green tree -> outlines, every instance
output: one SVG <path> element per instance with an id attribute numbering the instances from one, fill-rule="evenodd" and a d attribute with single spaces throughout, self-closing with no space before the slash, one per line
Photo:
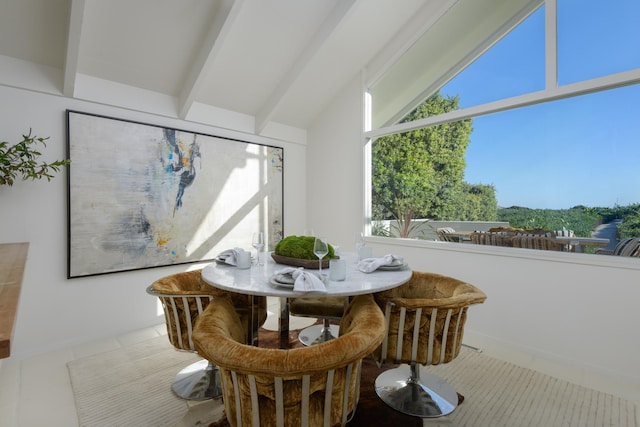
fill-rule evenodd
<path id="1" fill-rule="evenodd" d="M 467 199 L 463 182 L 466 150 L 472 130 L 472 121 L 469 119 L 382 137 L 374 141 L 372 148 L 372 211 L 375 220 L 397 218 L 411 211 L 416 217 L 438 219 L 453 219 Z M 424 102 L 401 121 L 408 122 L 456 110 L 459 106 L 459 97 L 444 98 L 439 93 Z"/>
<path id="2" fill-rule="evenodd" d="M 497 202 L 495 194 L 495 187 L 491 185 L 476 184 L 476 185 L 465 183 L 462 184 L 464 198 L 462 202 L 456 206 L 457 210 L 452 218 L 445 218 L 447 219 L 467 221 L 496 221 L 498 213 Z"/>

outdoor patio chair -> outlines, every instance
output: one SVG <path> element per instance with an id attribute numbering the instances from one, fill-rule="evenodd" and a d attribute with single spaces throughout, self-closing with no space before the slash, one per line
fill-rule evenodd
<path id="1" fill-rule="evenodd" d="M 476 244 L 482 245 L 499 246 L 511 247 L 511 236 L 500 232 L 472 232 L 470 236 L 471 243 Z"/>
<path id="2" fill-rule="evenodd" d="M 439 241 L 456 242 L 461 242 L 462 240 L 460 236 L 455 234 L 455 229 L 451 227 L 441 227 L 436 229 L 436 233 Z"/>
<path id="3" fill-rule="evenodd" d="M 633 257 L 640 257 L 640 238 L 636 237 L 632 238 L 627 238 L 622 240 L 615 246 L 613 250 L 605 249 L 600 248 L 595 251 L 595 254 L 606 255 L 622 256 Z"/>
<path id="4" fill-rule="evenodd" d="M 525 235 L 517 235 L 511 238 L 511 243 L 513 247 L 517 248 L 521 248 L 541 250 L 561 251 L 564 245 L 557 242 L 552 238 L 548 237 Z"/>

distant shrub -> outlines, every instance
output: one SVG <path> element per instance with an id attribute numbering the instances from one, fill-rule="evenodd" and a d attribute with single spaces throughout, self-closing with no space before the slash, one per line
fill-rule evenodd
<path id="1" fill-rule="evenodd" d="M 533 209 L 522 207 L 518 207 L 502 208 L 498 210 L 498 220 L 509 222 L 510 226 L 520 228 L 530 229 L 534 228 L 552 230 L 573 230 L 577 236 L 590 236 L 595 226 L 601 222 L 601 216 L 594 210 L 582 206 L 569 209 L 551 210 L 553 209 Z"/>
<path id="2" fill-rule="evenodd" d="M 623 221 L 618 227 L 618 238 L 622 239 L 630 237 L 640 237 L 640 214 L 633 216 L 627 216 Z"/>

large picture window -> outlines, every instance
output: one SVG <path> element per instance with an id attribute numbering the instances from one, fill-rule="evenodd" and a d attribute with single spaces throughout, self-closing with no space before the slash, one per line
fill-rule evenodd
<path id="1" fill-rule="evenodd" d="M 640 53 L 634 45 L 640 34 L 635 24 L 640 16 L 640 5 L 630 0 L 617 2 L 603 12 L 603 4 L 594 1 L 554 0 L 529 3 L 530 9 L 523 17 L 522 9 L 501 26 L 509 30 L 476 44 L 482 52 L 459 69 L 432 76 L 431 88 L 412 104 L 394 105 L 401 116 L 375 104 L 384 100 L 374 81 L 369 89 L 372 128 L 366 131 L 371 152 L 371 234 L 476 243 L 482 241 L 472 231 L 530 234 L 558 238 L 556 250 L 604 253 L 626 238 L 640 237 L 640 178 L 633 172 L 640 157 L 640 145 L 635 141 L 639 131 Z M 441 229 L 465 231 L 452 240 Z M 380 81 L 384 87 L 392 85 L 384 76 Z M 393 121 L 379 119 L 383 117 L 401 117 Z M 592 31 L 597 21 L 599 30 Z M 576 237 L 573 242 L 563 237 Z"/>

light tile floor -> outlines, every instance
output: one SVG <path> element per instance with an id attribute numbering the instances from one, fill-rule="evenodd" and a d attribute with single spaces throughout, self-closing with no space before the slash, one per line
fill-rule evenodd
<path id="1" fill-rule="evenodd" d="M 31 427 L 36 426 L 59 427 L 74 427 L 78 425 L 74 400 L 66 364 L 72 360 L 115 349 L 166 334 L 165 324 L 161 324 L 110 339 L 98 341 L 37 356 L 18 363 L 4 362 L 0 367 L 0 427 Z M 540 360 L 533 360 L 531 355 L 513 353 L 500 355 L 496 349 L 483 349 L 488 355 L 545 372 L 550 375 L 620 396 L 635 401 L 640 407 L 640 390 L 636 387 L 604 380 L 579 370 L 568 371 Z M 274 326 L 279 307 L 278 299 L 269 299 L 268 308 L 270 325 Z M 314 322 L 314 319 L 292 317 L 291 324 L 292 329 L 302 328 Z"/>

